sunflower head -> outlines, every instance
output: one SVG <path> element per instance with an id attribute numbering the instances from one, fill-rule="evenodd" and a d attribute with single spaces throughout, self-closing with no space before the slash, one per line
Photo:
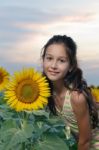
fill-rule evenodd
<path id="1" fill-rule="evenodd" d="M 95 98 L 96 102 L 99 102 L 99 88 L 91 88 L 92 93 Z"/>
<path id="2" fill-rule="evenodd" d="M 33 110 L 41 108 L 43 108 L 45 104 L 46 105 L 48 101 L 47 99 L 50 95 L 50 91 L 48 83 L 46 79 L 40 72 L 36 72 L 33 68 L 26 68 L 28 69 L 23 69 L 23 70 L 19 72 L 15 72 L 11 79 L 11 80 L 8 85 L 5 94 L 5 99 L 6 99 L 8 104 L 9 104 L 11 108 L 15 109 L 16 111 L 29 110 Z"/>
<path id="3" fill-rule="evenodd" d="M 2 67 L 0 67 L 0 91 L 4 90 L 6 86 L 6 85 L 9 81 L 9 73 Z"/>

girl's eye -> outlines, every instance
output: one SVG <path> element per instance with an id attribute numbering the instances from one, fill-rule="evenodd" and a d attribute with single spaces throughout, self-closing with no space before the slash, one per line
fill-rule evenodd
<path id="1" fill-rule="evenodd" d="M 47 60 L 52 60 L 52 57 L 46 57 Z"/>
<path id="2" fill-rule="evenodd" d="M 60 59 L 60 62 L 64 63 L 65 61 L 66 63 L 66 60 Z"/>

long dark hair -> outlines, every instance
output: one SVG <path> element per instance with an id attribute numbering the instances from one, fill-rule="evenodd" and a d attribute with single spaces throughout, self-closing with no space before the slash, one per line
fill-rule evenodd
<path id="1" fill-rule="evenodd" d="M 72 38 L 65 35 L 61 36 L 63 35 L 56 35 L 54 36 L 50 39 L 49 40 L 44 46 L 41 53 L 42 59 L 44 59 L 48 46 L 49 46 L 56 43 L 57 44 L 64 44 L 64 46 L 66 50 L 66 52 L 69 58 L 71 69 L 66 75 L 64 79 L 64 83 L 66 87 L 67 88 L 71 90 L 72 91 L 76 90 L 83 93 L 85 95 L 87 103 L 88 103 L 89 111 L 89 113 L 91 117 L 92 123 L 92 127 L 95 128 L 97 126 L 98 122 L 98 115 L 96 107 L 94 102 L 93 97 L 91 93 L 90 89 L 87 85 L 86 81 L 83 79 L 83 75 L 82 70 L 78 67 L 76 55 L 77 47 L 75 42 Z M 48 106 L 51 112 L 56 115 L 57 114 L 56 112 L 55 105 L 52 95 L 49 99 L 48 104 Z M 50 80 L 48 79 L 50 87 L 51 87 L 51 94 L 53 91 L 53 86 Z"/>

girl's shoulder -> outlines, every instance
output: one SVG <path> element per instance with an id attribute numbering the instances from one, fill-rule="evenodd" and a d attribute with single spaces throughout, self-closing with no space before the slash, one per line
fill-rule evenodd
<path id="1" fill-rule="evenodd" d="M 72 102 L 76 104 L 76 103 L 80 104 L 81 103 L 86 103 L 86 99 L 83 93 L 82 93 L 78 91 L 72 91 L 71 94 L 71 98 Z"/>
<path id="2" fill-rule="evenodd" d="M 74 111 L 77 112 L 85 110 L 87 108 L 88 108 L 87 102 L 85 97 L 83 93 L 81 93 L 78 91 L 72 91 L 71 96 L 71 103 Z"/>

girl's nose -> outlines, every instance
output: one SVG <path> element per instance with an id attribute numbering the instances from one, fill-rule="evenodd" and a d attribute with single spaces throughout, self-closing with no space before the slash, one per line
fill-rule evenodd
<path id="1" fill-rule="evenodd" d="M 57 68 L 57 61 L 56 60 L 52 62 L 51 67 L 53 68 Z"/>

